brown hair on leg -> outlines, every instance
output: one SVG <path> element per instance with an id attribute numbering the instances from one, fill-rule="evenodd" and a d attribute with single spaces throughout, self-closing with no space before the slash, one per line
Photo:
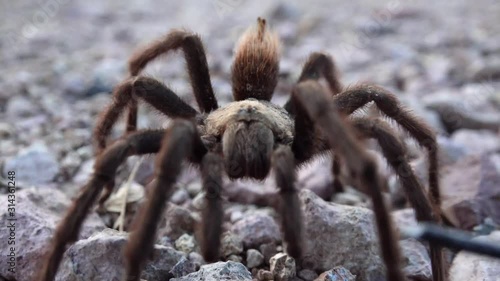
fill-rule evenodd
<path id="1" fill-rule="evenodd" d="M 377 119 L 358 118 L 352 121 L 354 126 L 357 130 L 359 134 L 365 138 L 373 138 L 377 140 L 382 150 L 384 156 L 389 164 L 397 174 L 408 199 L 415 211 L 417 220 L 421 223 L 425 221 L 438 223 L 442 222 L 439 215 L 441 213 L 435 209 L 439 208 L 426 196 L 424 187 L 421 185 L 408 162 L 406 150 L 403 144 L 399 141 L 394 132 L 385 122 Z M 436 281 L 444 281 L 446 277 L 447 268 L 444 261 L 441 248 L 437 245 L 431 244 L 430 247 L 431 257 L 431 261 L 433 276 Z"/>
<path id="2" fill-rule="evenodd" d="M 203 188 L 205 192 L 205 204 L 202 211 L 202 217 L 201 221 L 202 225 L 202 235 L 199 240 L 203 257 L 208 262 L 214 262 L 219 259 L 219 254 L 221 239 L 223 216 L 222 199 L 221 195 L 222 189 L 222 175 L 224 168 L 223 159 L 217 154 L 209 152 L 203 158 L 201 166 L 203 182 Z"/>
<path id="3" fill-rule="evenodd" d="M 349 170 L 353 172 L 360 177 L 361 186 L 372 198 L 382 255 L 387 268 L 387 278 L 391 281 L 400 281 L 404 279 L 401 269 L 401 261 L 396 236 L 393 230 L 392 222 L 382 196 L 382 192 L 388 185 L 378 176 L 375 161 L 362 148 L 355 138 L 346 120 L 343 120 L 334 105 L 331 95 L 327 95 L 322 86 L 316 81 L 309 80 L 300 83 L 296 86 L 292 94 L 292 98 L 296 108 L 302 106 L 307 114 L 325 134 L 331 146 L 331 148 L 341 155 Z M 302 118 L 302 116 L 298 116 L 295 118 Z"/>
<path id="4" fill-rule="evenodd" d="M 183 30 L 173 30 L 163 38 L 145 48 L 140 50 L 133 55 L 129 62 L 129 68 L 131 76 L 136 76 L 144 69 L 147 64 L 158 56 L 166 54 L 171 51 L 181 48 L 184 53 L 191 84 L 197 102 L 202 112 L 210 112 L 218 108 L 217 101 L 214 94 L 210 78 L 208 66 L 204 48 L 201 40 L 199 36 Z"/>
<path id="5" fill-rule="evenodd" d="M 133 230 L 130 235 L 125 249 L 126 273 L 126 280 L 138 281 L 142 270 L 145 264 L 147 259 L 151 254 L 153 250 L 156 236 L 157 225 L 163 213 L 164 207 L 173 190 L 172 187 L 181 171 L 183 160 L 187 160 L 192 154 L 194 146 L 201 144 L 196 128 L 192 122 L 185 120 L 175 120 L 163 138 L 160 151 L 157 156 L 156 161 L 156 179 L 146 202 L 134 219 L 132 226 Z"/>
<path id="6" fill-rule="evenodd" d="M 117 142 L 108 148 L 100 155 L 96 161 L 94 169 L 95 171 L 92 177 L 75 200 L 63 219 L 58 225 L 56 230 L 45 260 L 40 272 L 37 280 L 42 281 L 52 281 L 56 274 L 67 244 L 76 241 L 84 220 L 101 192 L 104 185 L 110 182 L 114 177 L 117 169 L 128 156 L 135 154 L 143 154 L 154 153 L 158 151 L 161 138 L 163 135 L 163 131 L 145 131 L 131 135 L 125 139 Z"/>
<path id="7" fill-rule="evenodd" d="M 284 239 L 287 243 L 287 251 L 289 255 L 298 260 L 302 257 L 303 231 L 303 221 L 301 208 L 297 190 L 295 186 L 296 178 L 295 163 L 293 154 L 290 148 L 286 146 L 279 146 L 273 153 L 272 165 L 275 173 L 276 183 L 279 189 L 280 200 L 278 206 L 278 211 L 281 216 L 282 222 L 282 230 L 284 235 Z"/>
<path id="8" fill-rule="evenodd" d="M 257 27 L 251 27 L 242 35 L 236 48 L 234 62 L 232 66 L 232 80 L 233 96 L 236 101 L 252 98 L 260 100 L 271 100 L 274 90 L 277 84 L 279 67 L 280 43 L 278 35 L 270 31 L 266 27 L 266 20 L 258 18 L 257 23 Z"/>
<path id="9" fill-rule="evenodd" d="M 340 76 L 336 68 L 333 60 L 331 56 L 324 53 L 315 52 L 310 55 L 302 70 L 302 72 L 299 78 L 298 82 L 302 82 L 309 79 L 316 80 L 320 79 L 322 77 L 326 80 L 331 91 L 334 96 L 339 93 L 344 89 L 340 81 L 339 76 Z"/>
<path id="10" fill-rule="evenodd" d="M 438 148 L 435 134 L 427 124 L 415 116 L 399 102 L 395 95 L 394 95 L 387 90 L 374 85 L 358 85 L 349 88 L 334 97 L 336 105 L 340 111 L 345 114 L 349 114 L 362 107 L 369 102 L 374 101 L 379 109 L 386 115 L 393 119 L 411 135 L 422 146 L 428 151 L 429 167 L 428 173 L 429 175 L 429 197 L 438 207 L 440 203 L 438 158 L 437 154 Z"/>

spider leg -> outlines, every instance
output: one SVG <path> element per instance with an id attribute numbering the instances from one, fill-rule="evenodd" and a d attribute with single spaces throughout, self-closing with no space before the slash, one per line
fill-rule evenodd
<path id="1" fill-rule="evenodd" d="M 234 100 L 237 101 L 253 98 L 260 100 L 270 101 L 278 81 L 280 43 L 279 38 L 276 34 L 266 29 L 266 20 L 258 18 L 257 28 L 252 27 L 242 35 L 235 53 L 235 58 L 232 67 L 232 87 Z"/>
<path id="2" fill-rule="evenodd" d="M 205 204 L 202 211 L 202 220 L 201 218 L 202 227 L 201 248 L 204 259 L 208 262 L 214 262 L 219 259 L 220 239 L 222 231 L 222 223 L 223 215 L 221 191 L 222 189 L 222 175 L 224 167 L 223 159 L 215 153 L 209 152 L 203 158 L 201 166 L 203 182 L 203 188 L 205 191 Z"/>
<path id="3" fill-rule="evenodd" d="M 131 76 L 137 76 L 145 67 L 148 63 L 157 57 L 173 50 L 182 49 L 186 61 L 191 83 L 195 97 L 201 112 L 210 112 L 218 108 L 217 101 L 214 94 L 210 78 L 206 56 L 202 42 L 199 36 L 183 30 L 174 30 L 169 33 L 163 38 L 149 46 L 139 51 L 133 55 L 129 62 L 129 68 Z"/>
<path id="4" fill-rule="evenodd" d="M 98 155 L 106 146 L 106 139 L 110 133 L 113 126 L 116 122 L 131 99 L 141 98 L 141 99 L 159 111 L 168 116 L 173 118 L 177 117 L 182 118 L 191 118 L 196 116 L 197 111 L 183 101 L 172 91 L 160 82 L 152 78 L 140 76 L 128 79 L 120 84 L 114 89 L 112 103 L 99 115 L 94 132 L 95 146 Z"/>
<path id="5" fill-rule="evenodd" d="M 299 259 L 302 255 L 303 230 L 302 215 L 298 193 L 295 187 L 296 178 L 295 163 L 293 154 L 289 146 L 280 146 L 273 152 L 273 160 L 272 164 L 276 179 L 276 183 L 279 189 L 279 195 L 281 200 L 277 207 L 282 219 L 284 239 L 287 243 L 287 252 L 296 259 Z"/>
<path id="6" fill-rule="evenodd" d="M 440 207 L 440 197 L 438 172 L 438 148 L 435 134 L 425 123 L 414 116 L 405 108 L 401 105 L 397 98 L 390 92 L 380 87 L 372 85 L 357 85 L 359 86 L 350 87 L 343 92 L 334 97 L 335 103 L 340 112 L 348 115 L 360 108 L 369 102 L 374 101 L 380 110 L 385 114 L 396 121 L 402 127 L 409 132 L 412 137 L 416 139 L 418 143 L 428 151 L 429 165 L 428 169 L 429 181 L 429 196 L 436 205 Z"/>
<path id="7" fill-rule="evenodd" d="M 315 81 L 308 80 L 298 84 L 292 93 L 292 97 L 295 108 L 302 109 L 297 112 L 304 112 L 324 132 L 332 148 L 342 156 L 347 166 L 351 171 L 360 176 L 360 182 L 362 186 L 372 198 L 373 202 L 376 221 L 383 258 L 387 268 L 387 278 L 391 281 L 397 281 L 404 280 L 400 265 L 400 254 L 397 246 L 397 241 L 389 214 L 382 197 L 382 191 L 386 186 L 386 182 L 377 175 L 376 163 L 362 148 L 356 139 L 346 123 L 340 116 L 330 96 L 327 94 L 319 83 Z M 304 117 L 297 115 L 297 119 Z"/>
<path id="8" fill-rule="evenodd" d="M 362 138 L 373 138 L 377 140 L 388 163 L 396 173 L 401 182 L 407 197 L 415 211 L 417 220 L 421 223 L 425 221 L 430 222 L 441 223 L 439 212 L 426 195 L 425 190 L 417 178 L 408 162 L 406 150 L 403 144 L 399 140 L 393 130 L 389 127 L 387 123 L 377 119 L 357 118 L 353 120 L 353 125 Z M 430 247 L 432 268 L 433 274 L 435 280 L 445 280 L 446 272 L 441 248 L 437 244 L 431 243 Z"/>
<path id="9" fill-rule="evenodd" d="M 189 160 L 195 158 L 201 158 L 200 155 L 193 155 L 201 151 L 203 155 L 207 152 L 197 132 L 196 128 L 192 122 L 187 120 L 175 120 L 174 122 L 163 138 L 160 150 L 156 159 L 156 179 L 146 202 L 137 215 L 134 220 L 131 233 L 125 248 L 126 273 L 125 280 L 139 281 L 141 272 L 147 259 L 151 254 L 154 247 L 157 225 L 163 213 L 164 207 L 173 190 L 173 186 L 181 170 L 183 160 Z"/>
<path id="10" fill-rule="evenodd" d="M 66 215 L 59 224 L 56 230 L 49 249 L 47 253 L 47 257 L 38 276 L 38 281 L 49 281 L 53 280 L 56 274 L 67 244 L 76 241 L 82 224 L 90 209 L 97 199 L 102 190 L 103 186 L 113 180 L 117 169 L 125 160 L 128 156 L 154 153 L 159 150 L 164 131 L 160 130 L 152 130 L 150 131 L 142 131 L 132 134 L 108 147 L 97 159 L 94 168 L 95 172 L 89 182 L 85 185 L 80 193 L 73 203 Z"/>
<path id="11" fill-rule="evenodd" d="M 325 79 L 332 94 L 335 95 L 343 91 L 343 87 L 339 78 L 340 75 L 331 56 L 327 54 L 318 52 L 313 52 L 308 58 L 302 69 L 302 72 L 297 82 L 298 83 L 308 80 L 318 80 L 322 77 Z M 289 99 L 284 107 L 287 111 L 293 114 L 294 110 L 292 101 Z"/>

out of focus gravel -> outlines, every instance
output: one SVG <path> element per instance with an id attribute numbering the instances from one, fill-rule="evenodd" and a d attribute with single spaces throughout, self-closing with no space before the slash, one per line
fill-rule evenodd
<path id="1" fill-rule="evenodd" d="M 172 28 L 185 28 L 200 33 L 205 45 L 214 88 L 221 105 L 231 101 L 230 70 L 233 49 L 239 35 L 260 16 L 266 18 L 283 40 L 280 79 L 273 102 L 284 104 L 308 54 L 314 51 L 324 51 L 333 55 L 346 85 L 358 82 L 373 82 L 392 90 L 406 105 L 430 124 L 439 134 L 444 212 L 456 226 L 485 236 L 500 228 L 500 27 L 500 2 L 496 0 L 457 1 L 307 1 L 236 1 L 220 0 L 198 1 L 124 1 L 23 0 L 0 3 L 0 187 L 0 213 L 3 226 L 7 217 L 6 176 L 8 171 L 15 171 L 18 190 L 18 213 L 24 224 L 18 226 L 19 245 L 27 245 L 34 236 L 37 240 L 36 247 L 19 250 L 18 255 L 33 263 L 19 263 L 19 272 L 13 275 L 0 267 L 0 279 L 30 280 L 43 252 L 41 245 L 49 239 L 70 201 L 92 173 L 93 153 L 91 138 L 96 116 L 110 100 L 109 93 L 116 84 L 127 76 L 127 60 L 133 51 L 164 34 Z M 367 197 L 351 188 L 335 196 L 329 204 L 308 191 L 300 193 L 306 220 L 307 259 L 295 262 L 281 254 L 286 246 L 282 243 L 278 216 L 272 209 L 231 203 L 226 203 L 223 258 L 226 263 L 204 265 L 196 239 L 202 201 L 201 186 L 197 171 L 187 169 L 182 175 L 160 228 L 157 249 L 158 255 L 142 276 L 150 281 L 174 277 L 178 280 L 197 280 L 219 276 L 225 280 L 331 280 L 342 277 L 346 280 L 377 280 L 383 271 Z M 94 212 L 82 240 L 68 250 L 60 278 L 95 278 L 105 280 L 121 273 L 120 269 L 106 270 L 122 263 L 117 257 L 124 239 L 118 233 L 101 232 L 103 223 L 112 227 L 118 214 L 100 211 L 100 218 Z M 194 104 L 182 55 L 168 56 L 149 65 L 145 73 L 165 82 L 185 100 Z M 496 261 L 461 254 L 453 263 L 455 280 L 495 280 L 488 269 L 499 265 Z M 406 258 L 405 273 L 415 280 L 431 280 L 428 252 L 418 241 L 400 240 Z M 332 183 L 328 161 L 320 159 L 300 170 L 298 187 L 319 192 Z M 243 182 L 227 183 L 225 188 L 254 194 L 274 191 L 273 179 L 263 183 Z M 165 118 L 142 105 L 138 124 L 141 128 L 165 126 Z M 423 152 L 408 138 L 407 143 L 416 173 L 425 181 L 426 162 Z M 101 269 L 89 268 L 84 252 L 102 246 L 111 247 L 99 263 L 105 264 Z M 135 181 L 144 186 L 152 173 L 152 156 L 142 163 Z M 400 226 L 414 223 L 412 210 L 401 210 L 393 213 Z M 398 194 L 400 187 L 393 173 L 381 160 L 381 173 L 388 176 L 393 194 Z M 117 182 L 123 182 L 137 159 L 131 159 L 120 171 Z M 140 201 L 135 200 L 129 207 L 126 228 Z M 347 233 L 354 229 L 361 233 L 351 247 Z M 480 275 L 473 275 L 473 264 L 480 264 Z M 122 133 L 122 121 L 113 132 L 115 137 Z M 43 229 L 32 237 L 28 228 Z M 459 273 L 458 268 L 470 268 L 471 272 Z M 28 210 L 36 210 L 37 216 L 31 216 Z M 73 273 L 74 265 L 82 270 Z"/>

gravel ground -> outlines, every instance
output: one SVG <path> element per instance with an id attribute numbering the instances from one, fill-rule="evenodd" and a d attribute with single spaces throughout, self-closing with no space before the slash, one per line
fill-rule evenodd
<path id="1" fill-rule="evenodd" d="M 474 202 L 476 194 L 488 194 L 478 202 L 490 202 L 487 210 L 466 209 L 473 216 L 452 217 L 456 226 L 486 234 L 500 227 L 500 216 L 497 193 L 500 174 L 500 20 L 500 2 L 496 0 L 454 1 L 336 1 L 260 1 L 224 0 L 169 2 L 155 1 L 124 1 L 20 0 L 0 3 L 0 57 L 2 73 L 0 77 L 0 170 L 4 186 L 8 171 L 16 170 L 17 187 L 57 188 L 71 198 L 88 178 L 92 169 L 93 153 L 91 138 L 96 116 L 111 99 L 109 93 L 115 85 L 127 76 L 127 61 L 134 50 L 158 38 L 173 28 L 184 28 L 198 33 L 204 41 L 215 92 L 221 105 L 231 101 L 230 69 L 233 49 L 240 34 L 260 16 L 266 18 L 283 40 L 283 48 L 279 82 L 273 102 L 284 105 L 307 57 L 312 51 L 323 51 L 332 54 L 342 75 L 342 81 L 347 85 L 359 82 L 373 82 L 389 89 L 436 130 L 445 152 L 442 157 L 443 179 L 451 194 L 455 192 L 453 188 L 464 183 L 458 197 L 445 202 L 449 207 L 463 201 Z M 146 69 L 146 74 L 163 81 L 188 103 L 195 104 L 182 57 L 178 54 L 152 62 Z M 163 127 L 166 119 L 144 106 L 140 108 L 139 127 Z M 184 206 L 196 203 L 199 185 L 185 185 L 171 201 Z M 411 140 L 407 140 L 416 173 L 426 170 L 424 158 Z M 356 193 L 347 193 L 333 201 L 366 207 L 366 198 Z M 307 170 L 302 173 L 301 187 L 310 188 L 311 178 L 324 179 L 325 169 Z M 228 214 L 232 223 L 238 220 L 250 207 L 233 206 Z M 479 181 L 455 180 L 477 165 Z M 151 174 L 150 161 L 146 161 L 138 175 L 145 177 Z M 104 223 L 111 225 L 117 217 L 103 214 Z M 258 251 L 250 251 L 253 262 L 262 260 Z M 181 178 L 195 182 L 192 170 Z M 233 256 L 234 262 L 245 257 L 246 250 Z M 122 133 L 123 121 L 114 131 L 115 138 Z M 125 178 L 130 170 L 125 168 L 120 177 Z M 385 171 L 390 178 L 395 179 L 391 171 Z M 269 271 L 268 261 L 261 266 Z M 397 183 L 391 180 L 393 188 L 397 190 Z M 266 181 L 264 190 L 272 189 Z"/>

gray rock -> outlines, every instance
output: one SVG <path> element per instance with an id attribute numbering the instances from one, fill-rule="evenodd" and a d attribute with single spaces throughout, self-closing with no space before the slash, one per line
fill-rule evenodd
<path id="1" fill-rule="evenodd" d="M 450 280 L 457 281 L 474 281 L 478 280 L 485 281 L 497 281 L 500 274 L 500 259 L 497 259 L 460 251 L 453 261 L 449 272 Z M 489 235 L 475 238 L 476 239 L 481 239 L 500 242 L 500 231 L 495 231 Z"/>
<path id="2" fill-rule="evenodd" d="M 269 264 L 270 262 L 270 270 L 273 274 L 275 281 L 285 281 L 291 278 L 296 276 L 296 268 L 295 259 L 294 259 L 286 254 L 282 253 L 278 253 L 270 259 Z"/>
<path id="3" fill-rule="evenodd" d="M 243 259 L 241 256 L 237 255 L 231 255 L 227 257 L 227 260 L 229 261 L 238 262 L 236 263 L 240 263 L 244 260 Z"/>
<path id="4" fill-rule="evenodd" d="M 318 274 L 315 271 L 307 269 L 302 269 L 304 270 L 300 270 L 297 275 L 298 275 L 298 277 L 306 281 L 312 281 L 318 278 Z"/>
<path id="5" fill-rule="evenodd" d="M 258 251 L 254 249 L 250 249 L 247 251 L 246 260 L 246 266 L 251 269 L 259 266 L 263 263 L 264 259 L 264 256 Z"/>
<path id="6" fill-rule="evenodd" d="M 61 220 L 62 216 L 70 205 L 71 201 L 61 192 L 57 190 L 42 189 L 30 188 L 16 191 L 15 227 L 15 244 L 13 245 L 17 261 L 15 273 L 8 272 L 7 266 L 0 267 L 0 275 L 10 280 L 26 281 L 30 281 L 34 275 L 38 272 L 44 257 L 47 252 L 47 247 L 51 240 L 58 222 Z M 82 227 L 80 237 L 85 238 L 96 232 L 105 228 L 103 223 L 96 213 L 92 212 L 87 218 Z M 6 227 L 10 221 L 6 220 L 11 217 L 8 211 L 7 204 L 9 204 L 7 195 L 0 195 L 0 222 Z M 0 231 L 0 238 L 7 243 L 10 235 L 10 231 Z M 7 254 L 0 256 L 0 262 L 5 265 L 9 262 Z"/>
<path id="7" fill-rule="evenodd" d="M 365 208 L 344 206 L 332 203 L 327 203 L 308 190 L 302 190 L 299 194 L 303 210 L 305 227 L 304 240 L 304 257 L 302 261 L 303 268 L 309 268 L 318 271 L 326 271 L 340 264 L 356 275 L 359 281 L 372 280 L 383 280 L 385 275 L 385 267 L 380 255 L 373 212 Z"/>
<path id="8" fill-rule="evenodd" d="M 239 235 L 242 239 L 244 246 L 248 248 L 253 248 L 257 247 L 262 244 L 280 241 L 281 237 L 280 229 L 278 225 L 271 216 L 261 213 L 257 213 L 259 214 L 249 215 L 240 220 L 233 225 L 231 229 L 236 235 Z"/>
<path id="9" fill-rule="evenodd" d="M 331 270 L 324 272 L 316 279 L 313 281 L 354 281 L 356 280 L 356 276 L 351 273 L 350 271 L 343 267 L 336 267 Z"/>
<path id="10" fill-rule="evenodd" d="M 462 129 L 457 131 L 452 135 L 451 140 L 453 143 L 464 148 L 467 154 L 483 154 L 500 150 L 500 136 L 495 133 L 487 131 L 477 131 Z"/>
<path id="11" fill-rule="evenodd" d="M 194 224 L 194 219 L 190 211 L 183 207 L 173 204 L 168 204 L 167 209 L 164 213 L 163 220 L 160 224 L 159 236 L 165 236 L 165 235 L 174 240 L 178 239 L 181 235 L 185 234 L 189 234 L 193 232 Z"/>
<path id="12" fill-rule="evenodd" d="M 20 117 L 26 117 L 35 115 L 39 110 L 31 100 L 23 96 L 19 95 L 20 96 L 14 96 L 11 98 L 9 100 L 6 107 L 6 111 L 7 115 L 13 118 Z"/>
<path id="13" fill-rule="evenodd" d="M 423 244 L 418 241 L 414 239 L 407 239 L 399 242 L 402 252 L 402 256 L 404 257 L 403 268 L 406 277 L 412 280 L 432 281 L 432 273 L 430 257 L 426 248 Z"/>
<path id="14" fill-rule="evenodd" d="M 221 244 L 221 253 L 223 257 L 226 257 L 234 254 L 237 255 L 243 252 L 243 243 L 241 237 L 230 232 L 226 232 L 222 235 Z"/>
<path id="15" fill-rule="evenodd" d="M 193 272 L 196 271 L 196 264 L 184 257 L 182 257 L 173 267 L 170 271 L 170 272 L 173 276 L 174 277 L 178 278 Z"/>
<path id="16" fill-rule="evenodd" d="M 9 171 L 16 171 L 16 180 L 25 183 L 36 185 L 48 183 L 53 181 L 58 173 L 59 173 L 60 167 L 59 163 L 53 152 L 50 151 L 44 144 L 36 143 L 22 150 L 13 158 L 7 160 L 5 164 L 3 173 L 5 174 Z"/>
<path id="17" fill-rule="evenodd" d="M 188 234 L 182 234 L 175 242 L 175 248 L 187 254 L 188 254 L 193 251 L 194 251 L 197 246 L 197 245 L 196 241 L 194 237 Z"/>
<path id="18" fill-rule="evenodd" d="M 267 264 L 268 262 L 272 256 L 274 256 L 277 252 L 277 248 L 275 243 L 267 243 L 259 246 L 259 252 L 263 254 L 265 263 L 266 262 Z"/>
<path id="19" fill-rule="evenodd" d="M 274 280 L 274 277 L 272 272 L 267 270 L 262 269 L 258 271 L 257 275 L 257 279 L 263 281 L 270 280 Z"/>
<path id="20" fill-rule="evenodd" d="M 56 277 L 56 281 L 71 280 L 120 280 L 123 276 L 125 270 L 124 265 L 123 248 L 127 241 L 127 235 L 110 229 L 107 229 L 86 239 L 79 241 L 70 247 L 66 252 L 59 271 Z M 141 278 L 152 281 L 159 281 L 164 280 L 170 277 L 170 271 L 186 256 L 181 252 L 177 251 L 172 248 L 158 245 L 155 245 L 154 252 L 154 257 L 152 261 L 148 261 L 141 275 Z"/>
<path id="21" fill-rule="evenodd" d="M 211 264 L 201 266 L 200 270 L 185 276 L 178 278 L 171 279 L 171 281 L 201 281 L 205 280 L 238 281 L 251 281 L 252 279 L 251 274 L 243 264 L 230 261 L 226 262 L 219 262 Z"/>

